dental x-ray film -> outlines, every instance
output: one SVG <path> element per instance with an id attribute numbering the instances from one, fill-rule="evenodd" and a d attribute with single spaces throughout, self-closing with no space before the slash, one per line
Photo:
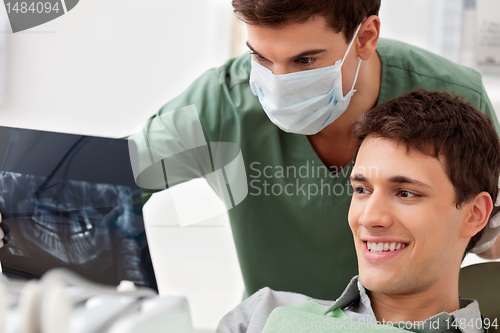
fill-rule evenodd
<path id="1" fill-rule="evenodd" d="M 129 156 L 128 144 L 126 140 L 102 138 L 31 130 L 0 127 L 0 210 L 3 216 L 2 223 L 7 224 L 10 230 L 8 243 L 0 250 L 0 260 L 4 274 L 16 278 L 38 278 L 51 268 L 65 267 L 93 281 L 117 286 L 122 279 L 157 290 L 157 286 L 147 243 L 142 213 L 141 189 L 134 182 Z"/>

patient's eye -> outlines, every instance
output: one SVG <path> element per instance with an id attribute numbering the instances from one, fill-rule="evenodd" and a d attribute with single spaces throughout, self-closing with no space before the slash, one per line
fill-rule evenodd
<path id="1" fill-rule="evenodd" d="M 418 197 L 419 195 L 415 193 L 405 190 L 400 190 L 398 193 L 398 195 L 404 198 Z"/>
<path id="2" fill-rule="evenodd" d="M 360 195 L 369 194 L 370 192 L 366 187 L 362 186 L 357 186 L 359 187 L 355 187 L 355 190 L 354 188 L 355 193 Z"/>

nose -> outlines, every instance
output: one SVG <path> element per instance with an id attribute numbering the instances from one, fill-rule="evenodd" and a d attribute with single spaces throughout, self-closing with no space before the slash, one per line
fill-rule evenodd
<path id="1" fill-rule="evenodd" d="M 287 74 L 292 72 L 288 66 L 284 65 L 280 65 L 274 64 L 272 67 L 271 71 L 272 71 L 274 75 L 280 75 Z"/>
<path id="2" fill-rule="evenodd" d="M 389 228 L 393 223 L 393 218 L 391 212 L 390 201 L 386 199 L 383 193 L 374 192 L 370 196 L 365 205 L 358 219 L 358 223 L 364 227 L 370 229 L 374 228 L 379 229 Z"/>

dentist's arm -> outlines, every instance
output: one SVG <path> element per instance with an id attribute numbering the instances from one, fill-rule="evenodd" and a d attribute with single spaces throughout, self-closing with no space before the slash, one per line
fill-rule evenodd
<path id="1" fill-rule="evenodd" d="M 486 226 L 483 235 L 476 246 L 472 250 L 471 252 L 476 254 L 480 257 L 484 259 L 500 259 L 500 201 L 497 197 L 497 201 Z"/>
<path id="2" fill-rule="evenodd" d="M 500 259 L 500 236 L 497 236 L 496 240 L 492 246 L 488 249 L 483 252 L 476 254 L 480 257 L 484 259 Z"/>

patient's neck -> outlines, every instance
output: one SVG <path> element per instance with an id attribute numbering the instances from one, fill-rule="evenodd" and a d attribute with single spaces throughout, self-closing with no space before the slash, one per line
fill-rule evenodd
<path id="1" fill-rule="evenodd" d="M 378 292 L 368 291 L 372 307 L 378 322 L 388 321 L 395 322 L 409 322 L 423 321 L 439 313 L 444 312 L 450 313 L 459 309 L 458 278 L 455 283 L 449 281 L 448 285 L 440 286 L 434 286 L 424 291 L 406 294 L 391 295 Z"/>

